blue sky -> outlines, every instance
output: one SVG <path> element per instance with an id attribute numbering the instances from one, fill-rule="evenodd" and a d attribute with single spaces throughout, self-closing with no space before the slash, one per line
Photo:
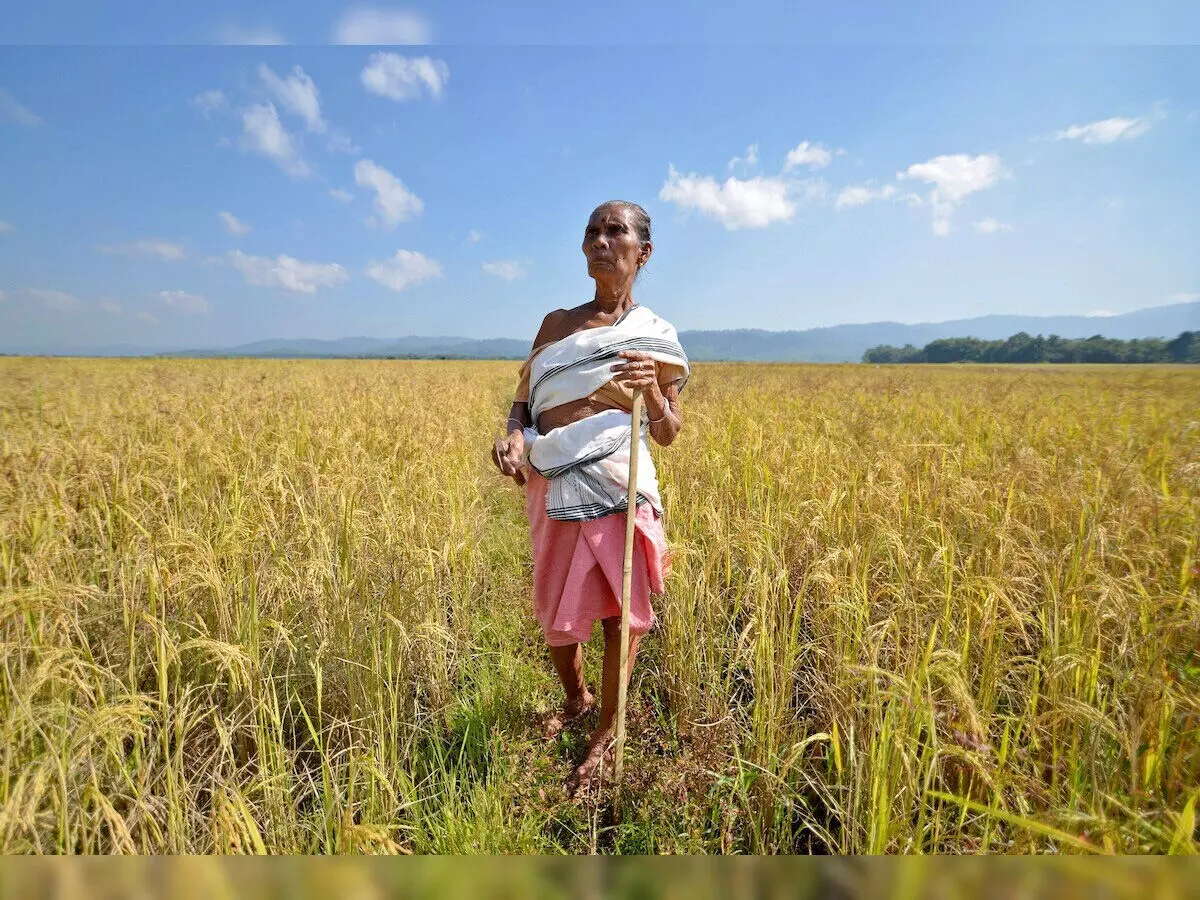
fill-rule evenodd
<path id="1" fill-rule="evenodd" d="M 0 347 L 215 346 L 273 337 L 428 334 L 531 338 L 544 312 L 591 297 L 579 241 L 588 211 L 604 198 L 638 200 L 653 217 L 656 251 L 635 295 L 682 328 L 787 328 L 880 320 L 931 321 L 993 313 L 1112 314 L 1200 297 L 1200 30 L 1187 4 L 1166 2 L 1134 14 L 1119 6 L 1009 5 L 1004 16 L 921 2 L 899 12 L 849 5 L 836 16 L 785 3 L 732 21 L 684 5 L 580 7 L 534 3 L 503 16 L 495 5 L 459 3 L 451 10 L 335 9 L 307 6 L 159 4 L 151 17 L 139 2 L 91 5 L 50 2 L 0 13 L 0 260 Z M 218 42 L 294 40 L 276 47 Z"/>

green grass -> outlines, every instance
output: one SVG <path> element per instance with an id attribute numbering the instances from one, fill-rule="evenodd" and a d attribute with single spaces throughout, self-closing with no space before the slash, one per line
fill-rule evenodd
<path id="1" fill-rule="evenodd" d="M 685 429 L 673 447 L 656 449 L 675 564 L 632 685 L 627 798 L 616 821 L 608 799 L 568 802 L 561 786 L 586 741 L 587 721 L 549 744 L 538 736 L 534 715 L 558 701 L 557 685 L 531 611 L 529 544 L 520 491 L 495 473 L 487 457 L 512 395 L 514 364 L 401 361 L 127 361 L 0 359 L 0 849 L 6 852 L 603 853 L 1065 853 L 1196 852 L 1200 746 L 1200 371 L 1179 367 L 903 367 L 700 364 L 683 396 Z"/>

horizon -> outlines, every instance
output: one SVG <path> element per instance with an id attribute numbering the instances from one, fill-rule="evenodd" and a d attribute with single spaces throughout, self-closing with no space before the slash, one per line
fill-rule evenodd
<path id="1" fill-rule="evenodd" d="M 950 22 L 883 11 L 862 34 L 828 11 L 808 19 L 775 2 L 730 38 L 707 13 L 692 19 L 675 46 L 569 45 L 591 18 L 559 10 L 536 45 L 470 42 L 503 23 L 481 3 L 447 11 L 384 7 L 352 46 L 266 45 L 327 25 L 339 41 L 353 13 L 263 6 L 274 31 L 214 37 L 227 10 L 161 12 L 139 24 L 141 46 L 110 46 L 109 22 L 73 0 L 14 10 L 0 72 L 0 328 L 7 346 L 217 348 L 264 341 L 423 336 L 531 340 L 544 313 L 592 297 L 579 243 L 587 213 L 612 196 L 640 202 L 653 217 L 655 251 L 634 296 L 683 331 L 754 330 L 781 332 L 888 323 L 918 325 L 995 316 L 1109 316 L 1200 300 L 1200 63 L 1198 46 L 1113 45 L 1139 33 L 1121 8 L 1068 3 L 1053 18 L 1030 3 L 1006 15 L 963 9 Z M 1167 1 L 1142 41 L 1182 40 L 1194 23 Z M 766 37 L 765 24 L 806 29 L 806 47 L 727 43 Z M 1076 47 L 1047 45 L 1069 25 L 1087 18 L 1090 36 Z M 241 44 L 164 47 L 184 33 Z M 399 47 L 396 29 L 406 22 L 424 28 Z M 648 36 L 672 21 L 650 14 Z M 47 34 L 70 11 L 71 30 Z"/>
<path id="2" fill-rule="evenodd" d="M 19 349 L 0 344 L 0 356 L 86 356 L 94 350 L 105 356 L 126 355 L 115 351 L 130 351 L 130 356 L 209 354 L 217 355 L 262 344 L 339 343 L 352 341 L 403 342 L 408 340 L 425 341 L 444 340 L 469 344 L 510 341 L 525 343 L 522 338 L 500 335 L 477 338 L 448 334 L 426 335 L 409 333 L 383 336 L 349 335 L 327 338 L 305 336 L 273 337 L 253 341 L 215 346 L 188 345 L 170 346 L 139 345 L 122 342 L 101 345 L 79 346 L 60 345 L 58 349 L 35 348 L 31 344 Z M 996 318 L 1052 321 L 1066 319 L 1094 320 L 1099 324 L 1108 321 L 1118 322 L 1131 316 L 1188 306 L 1194 308 L 1194 315 L 1186 319 L 1184 329 L 1166 329 L 1172 333 L 1141 335 L 1145 339 L 1170 339 L 1179 335 L 1175 332 L 1200 330 L 1200 301 L 1186 301 L 1111 315 L 1060 316 L 1056 315 L 1030 316 L 999 313 L 958 320 L 954 319 L 912 323 L 884 320 L 862 323 L 844 323 L 807 329 L 772 329 L 749 328 L 715 329 L 678 329 L 680 335 L 739 334 L 747 333 L 780 336 L 843 328 L 933 328 L 943 325 L 983 321 Z M 430 358 L 428 353 L 451 349 L 434 344 L 425 351 L 391 349 L 386 351 L 401 356 L 412 355 L 416 358 Z M 1024 326 L 1013 335 L 1024 333 L 1036 338 L 1064 337 L 1052 331 L 1028 330 Z M 385 347 L 376 350 L 329 354 L 351 358 L 385 352 Z M 1110 337 L 1100 327 L 1094 335 Z M 954 337 L 970 338 L 974 335 L 965 333 Z M 505 354 L 495 359 L 509 359 L 514 357 Z"/>

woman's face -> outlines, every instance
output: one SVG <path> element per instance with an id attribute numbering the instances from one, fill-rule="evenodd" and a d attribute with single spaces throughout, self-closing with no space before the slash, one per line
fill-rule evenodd
<path id="1" fill-rule="evenodd" d="M 641 244 L 627 207 L 611 206 L 598 209 L 590 218 L 586 228 L 582 246 L 588 265 L 588 273 L 592 278 L 618 284 L 635 277 L 640 264 L 644 264 L 650 253 L 650 243 Z"/>

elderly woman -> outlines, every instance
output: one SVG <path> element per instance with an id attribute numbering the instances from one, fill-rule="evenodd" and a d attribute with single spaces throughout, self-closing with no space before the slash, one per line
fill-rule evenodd
<path id="1" fill-rule="evenodd" d="M 632 670 L 639 640 L 655 623 L 650 594 L 661 594 L 668 565 L 661 500 L 646 433 L 662 446 L 670 445 L 681 429 L 679 395 L 691 370 L 674 328 L 632 298 L 633 285 L 652 252 L 649 215 L 637 204 L 613 200 L 598 207 L 587 222 L 582 248 L 595 289 L 593 300 L 570 309 L 557 309 L 545 317 L 524 365 L 504 437 L 494 442 L 493 461 L 501 473 L 524 485 L 533 552 L 533 607 L 566 695 L 565 706 L 548 722 L 551 734 L 594 707 L 595 699 L 584 683 L 582 645 L 590 637 L 595 620 L 601 621 L 605 643 L 600 717 L 584 759 L 567 782 L 569 794 L 587 788 L 613 737 L 620 672 L 620 626 L 633 392 L 640 388 L 645 402 L 640 433 L 627 679 Z"/>

